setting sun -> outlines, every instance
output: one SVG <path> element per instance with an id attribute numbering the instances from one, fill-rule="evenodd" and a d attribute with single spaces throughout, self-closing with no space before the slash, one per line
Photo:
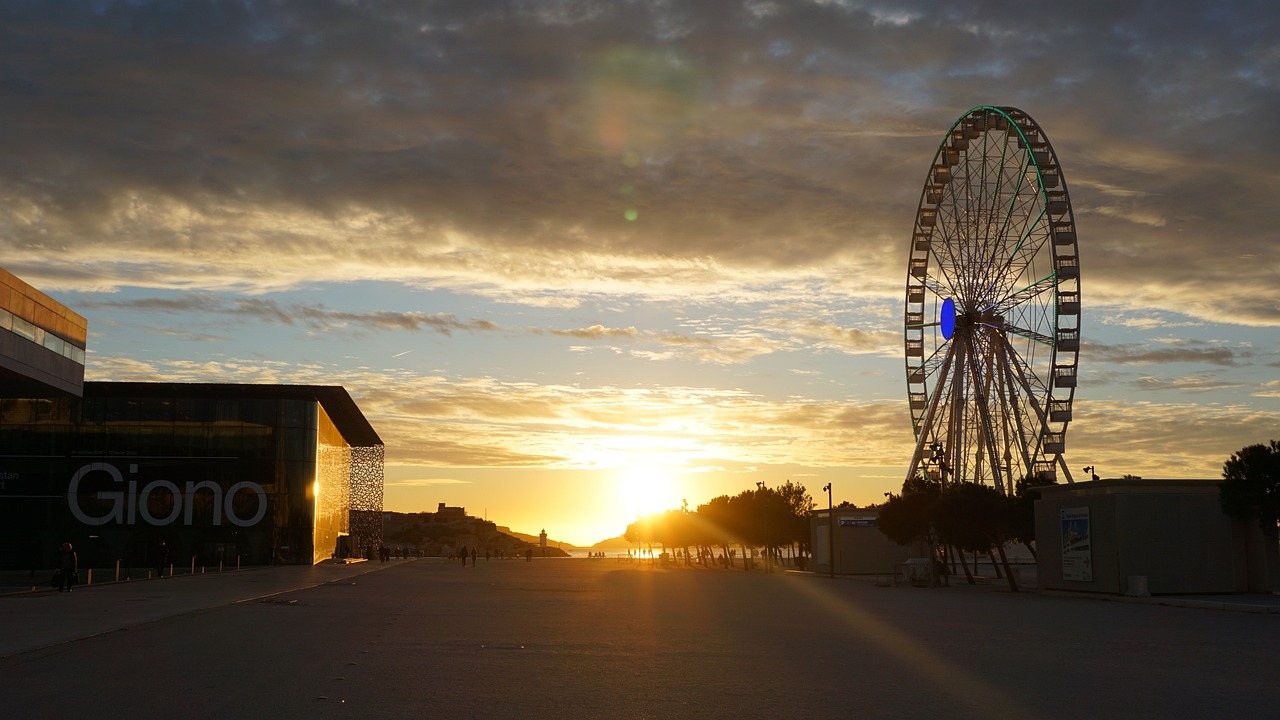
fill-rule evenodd
<path id="1" fill-rule="evenodd" d="M 619 470 L 617 485 L 619 503 L 628 516 L 640 516 L 680 507 L 681 501 L 677 487 L 670 471 L 664 468 L 652 466 L 638 466 Z"/>

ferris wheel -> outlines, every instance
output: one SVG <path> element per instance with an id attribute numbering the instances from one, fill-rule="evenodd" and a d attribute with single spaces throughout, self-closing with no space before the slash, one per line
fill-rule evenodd
<path id="1" fill-rule="evenodd" d="M 1062 457 L 1076 387 L 1080 336 L 1080 273 L 1074 215 L 1058 160 L 1043 131 L 1029 115 L 1012 107 L 980 106 L 969 111 L 954 124 L 935 154 L 919 203 L 910 250 L 904 312 L 904 344 L 908 397 L 916 443 L 907 478 L 923 473 L 942 483 L 971 482 L 989 484 L 1011 495 L 1019 479 L 1056 480 L 1059 468 L 1069 483 L 1072 477 Z"/>

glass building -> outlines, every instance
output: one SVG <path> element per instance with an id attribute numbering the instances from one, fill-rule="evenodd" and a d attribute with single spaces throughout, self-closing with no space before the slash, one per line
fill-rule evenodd
<path id="1" fill-rule="evenodd" d="M 83 567 L 148 567 L 229 564 L 311 564 L 336 556 L 364 556 L 382 543 L 383 443 L 344 388 L 331 386 L 84 382 L 82 396 L 0 397 L 0 570 L 51 568 L 59 544 L 71 541 Z"/>

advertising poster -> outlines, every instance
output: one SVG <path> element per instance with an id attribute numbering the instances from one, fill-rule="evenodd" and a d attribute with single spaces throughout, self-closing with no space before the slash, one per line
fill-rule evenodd
<path id="1" fill-rule="evenodd" d="M 1060 511 L 1062 542 L 1062 578 L 1066 581 L 1092 582 L 1090 529 L 1089 508 L 1065 508 Z"/>

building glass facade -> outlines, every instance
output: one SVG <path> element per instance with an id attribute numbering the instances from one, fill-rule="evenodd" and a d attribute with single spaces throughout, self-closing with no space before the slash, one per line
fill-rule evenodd
<path id="1" fill-rule="evenodd" d="M 377 483 L 381 498 L 382 467 L 352 466 L 353 448 L 381 447 L 381 441 L 341 387 L 262 385 L 211 385 L 152 383 L 86 383 L 83 397 L 0 399 L 0 569 L 48 568 L 61 541 L 72 541 L 84 567 L 110 567 L 117 561 L 129 567 L 235 564 L 309 564 L 332 557 L 351 530 L 352 483 Z M 367 527 L 349 543 L 358 549 L 381 542 L 381 527 Z"/>

